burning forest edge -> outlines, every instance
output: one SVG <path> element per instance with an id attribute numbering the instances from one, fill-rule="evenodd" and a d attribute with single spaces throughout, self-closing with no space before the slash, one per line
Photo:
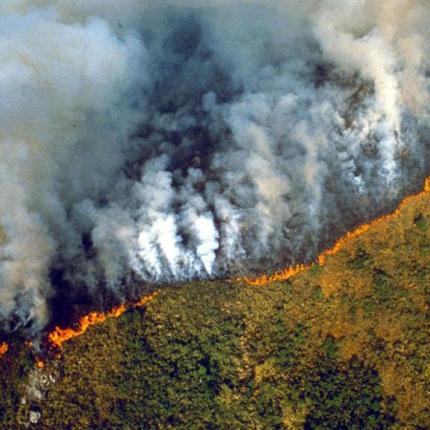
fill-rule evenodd
<path id="1" fill-rule="evenodd" d="M 0 4 L 0 81 L 0 245 L 0 330 L 37 337 L 51 322 L 66 325 L 61 318 L 74 320 L 92 310 L 106 310 L 116 304 L 131 302 L 140 295 L 139 284 L 160 286 L 201 280 L 243 277 L 313 260 L 342 233 L 393 209 L 404 196 L 411 194 L 430 171 L 429 57 L 428 52 L 430 9 L 422 0 L 399 0 L 393 11 L 392 1 L 288 0 L 208 0 L 151 1 L 121 0 L 104 5 L 98 0 L 79 2 L 51 0 L 10 0 Z"/>
<path id="2" fill-rule="evenodd" d="M 121 304 L 105 312 L 94 311 L 83 316 L 69 327 L 61 327 L 57 326 L 52 330 L 42 335 L 42 352 L 35 352 L 35 366 L 43 369 L 45 357 L 59 357 L 64 343 L 78 336 L 83 335 L 91 326 L 102 324 L 108 318 L 115 318 L 119 317 L 130 308 L 138 308 L 143 307 L 152 300 L 157 297 L 160 291 L 155 291 L 144 296 L 139 300 L 135 302 Z M 324 265 L 328 257 L 335 255 L 343 249 L 347 243 L 366 232 L 371 228 L 399 216 L 403 208 L 407 206 L 409 202 L 417 197 L 429 196 L 430 192 L 430 177 L 424 181 L 424 187 L 421 192 L 405 198 L 394 212 L 378 218 L 368 224 L 364 224 L 347 233 L 337 241 L 334 246 L 322 252 L 313 263 L 296 265 L 268 275 L 264 274 L 255 278 L 238 278 L 231 280 L 227 282 L 244 283 L 251 286 L 264 286 L 276 282 L 283 282 L 301 273 L 312 269 L 315 265 L 322 266 Z M 0 342 L 0 357 L 8 352 L 9 347 L 7 342 Z M 32 341 L 26 342 L 31 350 L 32 347 Z"/>
<path id="3" fill-rule="evenodd" d="M 148 302 L 143 310 L 136 308 L 123 313 L 119 318 L 108 318 L 62 346 L 61 359 L 45 360 L 41 368 L 35 367 L 30 347 L 12 339 L 8 351 L 0 362 L 0 384 L 3 394 L 0 404 L 0 418 L 8 430 L 18 430 L 26 423 L 37 429 L 80 428 L 114 429 L 125 428 L 278 428 L 282 429 L 325 428 L 428 428 L 430 377 L 428 357 L 430 353 L 430 208 L 429 185 L 427 180 L 423 191 L 406 199 L 393 214 L 373 223 L 365 231 L 344 240 L 334 253 L 327 255 L 322 266 L 316 261 L 310 268 L 290 277 L 287 282 L 273 282 L 261 288 L 243 281 L 193 281 L 180 288 L 162 288 L 156 299 Z"/>

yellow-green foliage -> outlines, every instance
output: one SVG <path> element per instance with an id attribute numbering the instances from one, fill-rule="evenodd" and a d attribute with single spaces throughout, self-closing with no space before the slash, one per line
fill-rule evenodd
<path id="1" fill-rule="evenodd" d="M 317 265 L 287 282 L 258 287 L 230 282 L 198 282 L 183 287 L 165 289 L 143 310 L 133 309 L 118 319 L 109 319 L 105 324 L 91 328 L 86 334 L 67 343 L 62 360 L 49 362 L 43 372 L 60 374 L 59 380 L 47 390 L 45 400 L 28 402 L 26 406 L 17 406 L 25 390 L 24 353 L 9 354 L 0 362 L 3 393 L 0 414 L 5 429 L 23 428 L 16 423 L 17 410 L 22 417 L 32 408 L 40 408 L 43 417 L 33 428 L 48 430 L 69 429 L 331 429 L 420 429 L 430 428 L 430 206 L 427 194 L 410 200 L 398 217 L 379 223 L 348 243 L 337 255 L 327 257 L 323 267 Z"/>

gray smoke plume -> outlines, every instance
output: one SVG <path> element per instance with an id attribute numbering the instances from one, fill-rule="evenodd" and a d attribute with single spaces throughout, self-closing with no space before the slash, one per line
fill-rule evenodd
<path id="1" fill-rule="evenodd" d="M 25 325 L 37 333 L 50 318 L 50 301 L 59 296 L 76 304 L 84 296 L 98 302 L 105 296 L 122 301 L 143 283 L 170 282 L 273 270 L 280 266 L 310 259 L 348 228 L 392 208 L 402 196 L 420 187 L 424 175 L 428 172 L 430 8 L 426 0 L 271 0 L 267 1 L 2 0 L 0 8 L 0 317 L 6 330 Z"/>

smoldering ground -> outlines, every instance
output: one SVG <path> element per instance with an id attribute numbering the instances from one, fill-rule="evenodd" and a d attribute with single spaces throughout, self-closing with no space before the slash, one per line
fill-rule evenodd
<path id="1" fill-rule="evenodd" d="M 139 294 L 142 285 L 274 270 L 284 265 L 311 259 L 347 229 L 391 209 L 404 195 L 420 187 L 428 169 L 429 113 L 428 109 L 430 9 L 427 2 L 416 0 L 361 0 L 197 1 L 6 0 L 0 4 L 0 316 L 6 330 L 24 326 L 37 333 L 49 319 L 54 305 L 98 304 Z"/>

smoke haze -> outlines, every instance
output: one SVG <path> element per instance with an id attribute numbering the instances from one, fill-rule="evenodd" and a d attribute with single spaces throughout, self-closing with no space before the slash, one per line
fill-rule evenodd
<path id="1" fill-rule="evenodd" d="M 58 296 L 73 303 L 83 296 L 102 304 L 104 296 L 123 301 L 141 283 L 170 282 L 271 270 L 311 258 L 344 230 L 390 209 L 404 195 L 419 187 L 428 170 L 429 148 L 430 7 L 425 0 L 273 0 L 269 1 L 3 0 L 0 5 L 0 318 L 6 331 L 26 326 L 37 333 L 50 318 L 50 302 Z"/>

